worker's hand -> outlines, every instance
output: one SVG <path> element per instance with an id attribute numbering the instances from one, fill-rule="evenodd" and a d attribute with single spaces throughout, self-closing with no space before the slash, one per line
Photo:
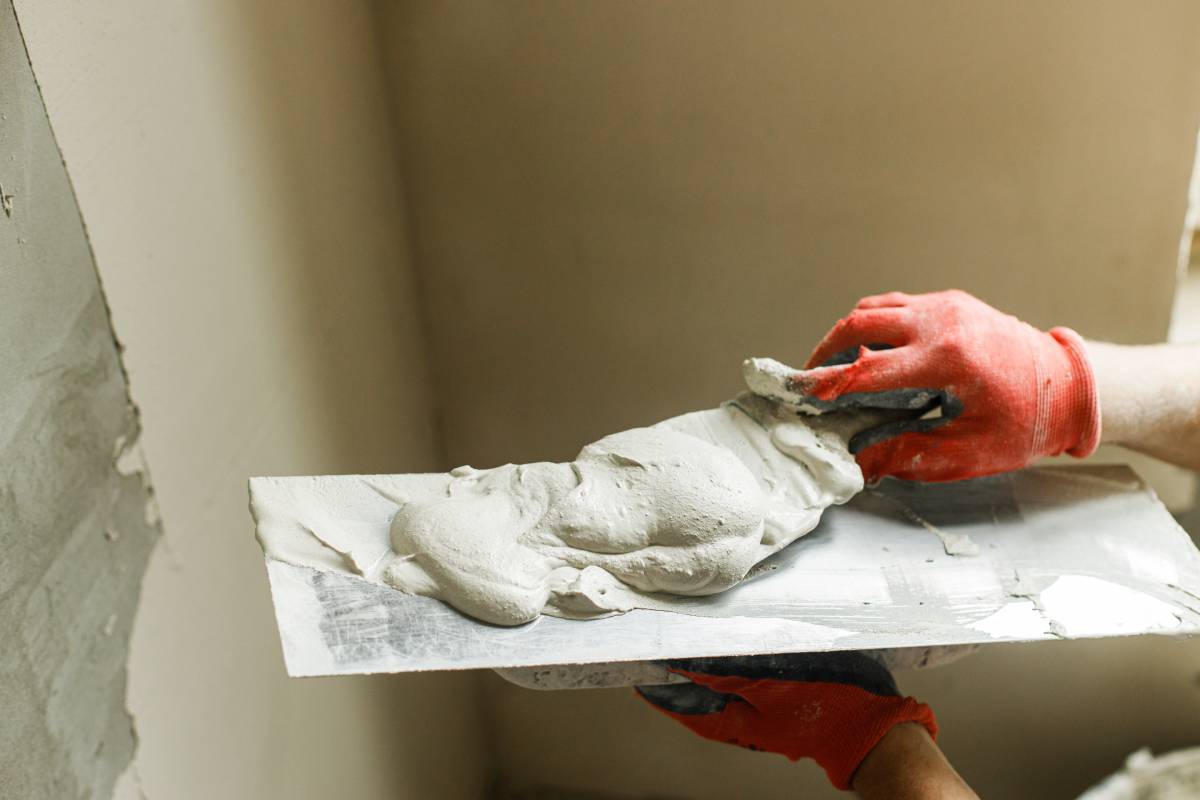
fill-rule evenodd
<path id="1" fill-rule="evenodd" d="M 777 361 L 747 362 L 747 380 L 754 391 L 821 412 L 850 406 L 910 410 L 911 416 L 863 431 L 849 443 L 868 482 L 886 476 L 925 481 L 955 480 L 1019 469 L 1038 457 L 1063 453 L 1084 457 L 1095 449 L 1100 437 L 1100 414 L 1095 380 L 1082 339 L 1072 330 L 1059 327 L 1045 333 L 958 290 L 911 296 L 897 292 L 861 299 L 851 314 L 838 322 L 812 353 L 803 371 L 779 370 Z"/>
<path id="2" fill-rule="evenodd" d="M 908 697 L 900 697 L 891 674 L 883 665 L 859 652 L 689 659 L 666 662 L 669 670 L 689 678 L 689 683 L 642 687 L 636 689 L 648 702 L 704 738 L 782 754 L 791 759 L 812 758 L 825 770 L 834 787 L 849 789 L 855 772 L 868 754 L 893 726 L 906 722 L 919 722 L 935 737 L 937 728 L 931 708 Z"/>

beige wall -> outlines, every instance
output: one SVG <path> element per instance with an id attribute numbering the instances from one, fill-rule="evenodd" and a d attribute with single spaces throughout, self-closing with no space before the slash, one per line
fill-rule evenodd
<path id="1" fill-rule="evenodd" d="M 1200 78 L 1193 41 L 1200 10 L 1194 3 L 956 3 L 479 3 L 393 2 L 390 27 L 416 251 L 426 281 L 451 459 L 486 462 L 570 454 L 589 437 L 716 401 L 738 388 L 740 358 L 753 353 L 800 361 L 820 334 L 860 296 L 891 288 L 919 291 L 959 285 L 1040 325 L 1071 324 L 1090 336 L 1126 341 L 1159 341 L 1166 332 L 1196 129 Z"/>
<path id="2" fill-rule="evenodd" d="M 1200 105 L 1200 70 L 1195 45 L 1200 9 L 1195 3 L 724 3 L 706 2 L 506 3 L 386 3 L 415 249 L 430 311 L 434 365 L 451 460 L 478 464 L 565 457 L 596 436 L 716 402 L 738 389 L 740 359 L 753 353 L 797 361 L 858 296 L 889 289 L 920 291 L 958 285 L 1039 325 L 1070 324 L 1088 336 L 1130 342 L 1159 341 L 1166 334 Z M 995 649 L 949 668 L 912 677 L 907 684 L 940 710 L 946 747 L 987 797 L 1064 797 L 1115 767 L 1130 749 L 1200 743 L 1200 710 L 1192 678 L 1200 644 L 1140 640 Z M 544 783 L 700 798 L 821 796 L 816 770 L 691 740 L 620 693 L 542 694 L 493 687 L 502 763 L 515 787 Z M 614 738 L 617 756 L 600 755 Z"/>
<path id="3" fill-rule="evenodd" d="M 485 778 L 475 679 L 465 676 L 290 681 L 285 677 L 261 560 L 246 507 L 246 478 L 258 474 L 425 470 L 440 467 L 426 363 L 421 342 L 375 29 L 366 3 L 172 2 L 129 0 L 98 4 L 31 0 L 16 3 L 39 83 L 87 225 L 145 429 L 143 441 L 166 531 L 149 568 L 133 635 L 129 700 L 140 741 L 134 767 L 121 784 L 123 794 L 150 798 L 477 797 Z"/>
<path id="4" fill-rule="evenodd" d="M 166 532 L 148 571 L 134 632 L 129 695 L 140 751 L 121 788 L 128 797 L 479 797 L 485 787 L 490 725 L 505 779 L 515 788 L 544 784 L 704 798 L 821 796 L 817 770 L 692 739 L 621 692 L 540 694 L 503 686 L 467 675 L 296 682 L 285 679 L 263 574 L 244 504 L 250 474 L 425 470 L 444 466 L 433 420 L 441 415 L 450 460 L 481 463 L 566 456 L 594 436 L 715 402 L 738 389 L 738 360 L 750 353 L 795 360 L 860 295 L 894 287 L 916 291 L 957 284 L 1039 324 L 1070 323 L 1089 336 L 1148 342 L 1165 334 L 1200 96 L 1192 39 L 1200 9 L 1190 4 L 997 3 L 833 4 L 385 2 L 384 49 L 368 3 L 19 1 L 16 7 L 121 337 Z M 946 669 L 903 677 L 905 686 L 939 709 L 947 750 L 986 796 L 1066 797 L 1145 743 L 1161 748 L 1200 742 L 1200 698 L 1191 682 L 1200 642 L 1136 640 L 997 648 Z M 421 338 L 418 311 L 429 317 L 431 365 Z M 392 77 L 396 120 L 382 83 Z"/>

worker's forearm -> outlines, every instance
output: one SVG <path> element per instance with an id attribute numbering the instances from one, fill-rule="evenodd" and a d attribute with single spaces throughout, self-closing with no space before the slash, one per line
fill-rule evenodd
<path id="1" fill-rule="evenodd" d="M 1102 441 L 1121 445 L 1187 468 L 1200 469 L 1200 344 L 1174 345 L 1127 346 L 1088 342 L 1088 350 L 1096 378 L 1102 417 Z"/>
<path id="2" fill-rule="evenodd" d="M 977 796 L 956 772 L 922 726 L 911 722 L 894 726 L 871 751 L 856 772 L 853 779 L 853 788 L 857 795 L 864 800 L 978 800 Z"/>

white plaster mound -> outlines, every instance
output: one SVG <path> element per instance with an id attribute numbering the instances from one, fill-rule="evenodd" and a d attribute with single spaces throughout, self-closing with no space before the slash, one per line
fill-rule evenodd
<path id="1" fill-rule="evenodd" d="M 253 503 L 261 543 L 268 556 L 289 563 L 356 575 L 406 592 L 435 597 L 476 618 L 499 625 L 525 624 L 542 613 L 586 619 L 639 608 L 671 610 L 676 597 L 715 594 L 741 582 L 756 564 L 814 528 L 826 506 L 844 503 L 863 488 L 862 476 L 845 443 L 860 422 L 836 415 L 814 418 L 748 393 L 720 407 L 611 435 L 584 447 L 574 462 L 505 465 L 484 471 L 462 466 L 445 475 L 363 476 L 379 499 L 376 507 L 339 515 L 308 509 L 306 526 L 290 524 L 297 512 L 277 493 L 262 494 L 276 500 Z M 319 487 L 308 487 L 307 498 L 321 498 Z M 337 508 L 336 498 L 325 498 L 324 508 Z"/>

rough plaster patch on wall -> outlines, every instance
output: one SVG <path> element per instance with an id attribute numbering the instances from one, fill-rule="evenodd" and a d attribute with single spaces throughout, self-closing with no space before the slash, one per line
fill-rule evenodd
<path id="1" fill-rule="evenodd" d="M 0 217 L 0 601 L 0 704 L 5 713 L 0 729 L 0 795 L 25 798 L 106 797 L 132 757 L 137 739 L 125 703 L 128 645 L 143 572 L 159 531 L 145 470 L 123 468 L 137 440 L 138 423 L 80 215 L 36 86 L 11 3 L 3 0 L 0 16 L 0 132 L 0 181 L 13 200 L 11 213 Z"/>

